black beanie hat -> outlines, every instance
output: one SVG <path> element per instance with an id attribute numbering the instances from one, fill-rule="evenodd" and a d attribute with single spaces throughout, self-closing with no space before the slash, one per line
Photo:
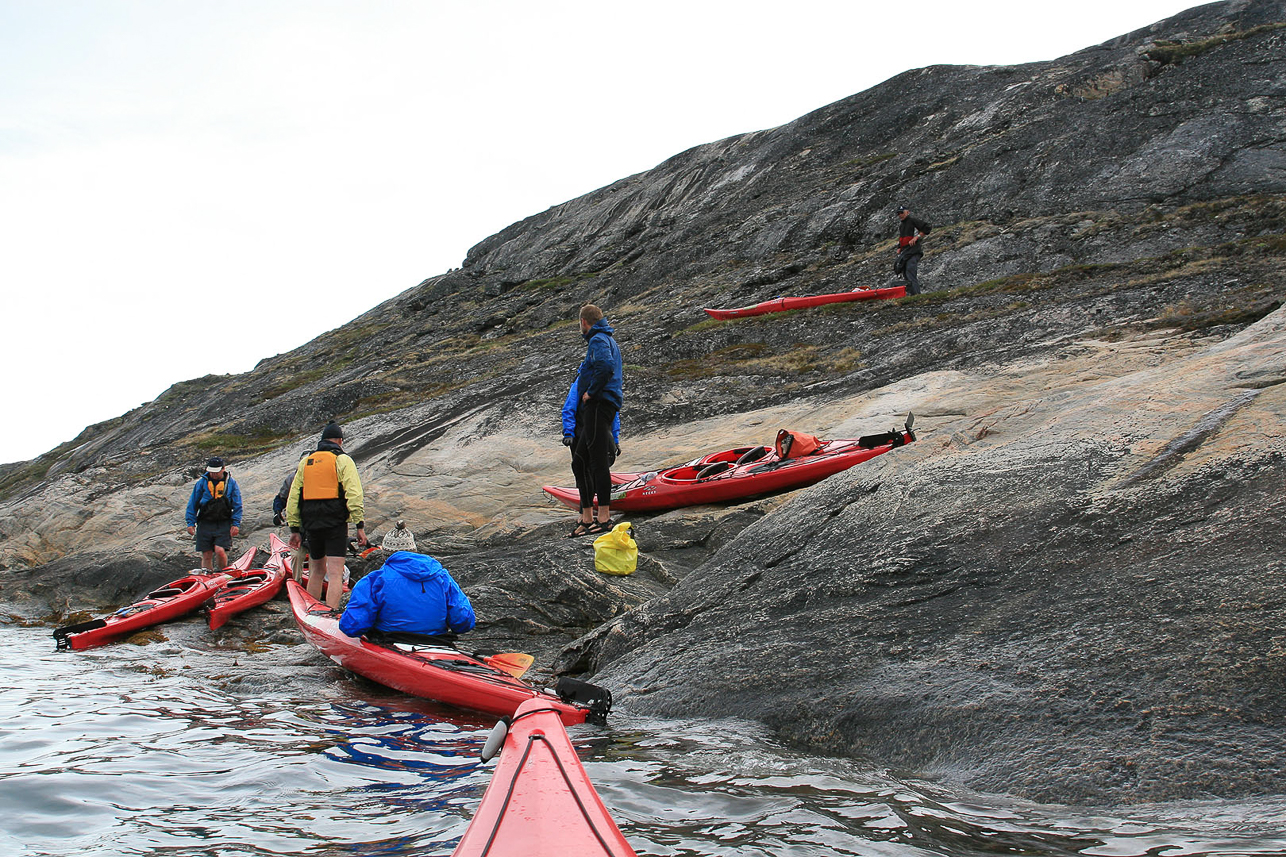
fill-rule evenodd
<path id="1" fill-rule="evenodd" d="M 324 427 L 321 436 L 322 440 L 333 439 L 344 439 L 343 430 L 338 424 L 331 422 Z"/>

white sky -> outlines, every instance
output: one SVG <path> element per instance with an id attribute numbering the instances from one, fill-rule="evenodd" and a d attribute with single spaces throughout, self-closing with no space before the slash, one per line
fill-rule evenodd
<path id="1" fill-rule="evenodd" d="M 1166 18 L 1193 4 L 1174 0 L 1082 0 L 1073 4 L 1010 0 L 778 2 L 449 0 L 0 0 L 0 283 L 3 289 L 0 461 L 26 460 L 76 436 L 86 425 L 122 414 L 183 379 L 249 370 L 259 359 L 292 349 L 427 278 L 459 266 L 470 246 L 518 220 L 652 166 L 693 145 L 779 125 L 912 68 L 941 63 L 1007 64 L 1055 58 Z"/>

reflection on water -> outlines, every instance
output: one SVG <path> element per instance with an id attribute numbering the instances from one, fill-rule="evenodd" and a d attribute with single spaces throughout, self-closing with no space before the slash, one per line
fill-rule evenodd
<path id="1" fill-rule="evenodd" d="M 119 645 L 83 652 L 56 652 L 46 631 L 0 627 L 0 666 L 7 683 L 0 705 L 0 855 L 450 855 L 491 775 L 476 757 L 493 721 L 387 691 L 328 667 L 288 646 L 257 655 L 168 644 L 145 646 Z M 1168 805 L 1095 814 L 984 796 L 954 794 L 840 760 L 801 756 L 776 746 L 755 726 L 739 722 L 645 720 L 621 714 L 605 729 L 581 725 L 570 730 L 592 779 L 631 844 L 644 855 L 1083 855 L 1111 857 L 1286 854 L 1286 800 Z"/>

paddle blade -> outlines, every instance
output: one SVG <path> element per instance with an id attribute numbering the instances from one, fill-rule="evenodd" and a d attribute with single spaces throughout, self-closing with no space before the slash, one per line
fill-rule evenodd
<path id="1" fill-rule="evenodd" d="M 517 678 L 525 674 L 534 662 L 534 657 L 528 654 L 520 653 L 499 653 L 494 655 L 487 656 L 482 659 L 491 666 L 507 673 Z"/>

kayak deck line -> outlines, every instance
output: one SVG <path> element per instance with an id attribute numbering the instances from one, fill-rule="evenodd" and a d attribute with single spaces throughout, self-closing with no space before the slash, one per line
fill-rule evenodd
<path id="1" fill-rule="evenodd" d="M 528 735 L 526 749 L 510 780 L 505 797 L 501 804 L 499 812 L 488 839 L 482 850 L 483 856 L 488 854 L 499 831 L 505 813 L 511 803 L 522 767 L 530 757 L 536 742 L 544 742 L 549 748 L 550 755 L 558 769 L 564 783 L 574 799 L 584 821 L 602 847 L 605 853 L 610 853 L 610 849 L 606 840 L 598 829 L 560 759 L 547 738 L 543 733 L 533 733 Z"/>

